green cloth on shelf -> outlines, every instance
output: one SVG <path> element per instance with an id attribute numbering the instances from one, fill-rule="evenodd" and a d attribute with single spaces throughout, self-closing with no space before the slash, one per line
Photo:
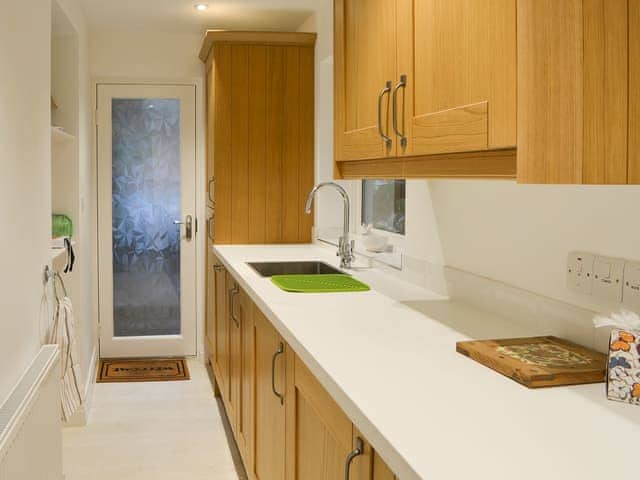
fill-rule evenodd
<path id="1" fill-rule="evenodd" d="M 52 238 L 61 237 L 72 237 L 73 233 L 73 227 L 71 219 L 67 216 L 62 214 L 52 214 Z"/>
<path id="2" fill-rule="evenodd" d="M 324 293 L 347 292 L 358 292 L 369 291 L 370 287 L 348 275 L 344 274 L 317 274 L 315 275 L 276 275 L 271 277 L 271 281 L 277 286 L 283 290 L 288 292 L 303 293 Z"/>

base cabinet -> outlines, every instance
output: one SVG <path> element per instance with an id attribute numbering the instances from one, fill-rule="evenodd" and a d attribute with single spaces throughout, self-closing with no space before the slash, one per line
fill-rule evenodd
<path id="1" fill-rule="evenodd" d="M 296 355 L 288 362 L 289 378 L 287 392 L 288 399 L 287 408 L 287 480 L 329 480 L 344 478 L 346 460 L 352 450 L 352 424 L 349 419 L 325 391 Z"/>
<path id="2" fill-rule="evenodd" d="M 345 468 L 349 464 L 349 480 L 396 480 L 393 474 L 315 377 L 279 334 L 276 329 L 235 280 L 214 256 L 211 292 L 215 292 L 214 318 L 207 321 L 207 342 L 210 360 L 232 430 L 250 480 L 333 480 L 345 478 Z"/>

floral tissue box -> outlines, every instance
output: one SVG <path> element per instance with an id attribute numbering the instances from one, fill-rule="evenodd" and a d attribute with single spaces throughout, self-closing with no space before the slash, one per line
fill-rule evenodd
<path id="1" fill-rule="evenodd" d="M 608 364 L 607 395 L 610 400 L 619 401 L 629 403 L 636 405 L 640 405 L 640 332 L 632 332 L 624 330 L 613 329 L 611 335 Z"/>

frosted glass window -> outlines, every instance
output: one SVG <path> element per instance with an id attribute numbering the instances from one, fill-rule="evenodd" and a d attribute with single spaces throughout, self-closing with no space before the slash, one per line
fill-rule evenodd
<path id="1" fill-rule="evenodd" d="M 112 212 L 114 320 L 114 335 L 120 337 L 180 334 L 180 230 L 173 222 L 181 218 L 180 131 L 180 101 L 176 99 L 112 99 Z"/>
<path id="2" fill-rule="evenodd" d="M 385 231 L 405 235 L 405 206 L 406 184 L 405 180 L 363 180 L 362 185 L 362 224 L 367 225 L 371 224 L 374 228 Z"/>

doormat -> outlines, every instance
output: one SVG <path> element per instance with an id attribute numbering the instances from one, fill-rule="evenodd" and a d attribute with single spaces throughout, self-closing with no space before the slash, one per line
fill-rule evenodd
<path id="1" fill-rule="evenodd" d="M 182 358 L 168 358 L 164 359 L 104 359 L 100 360 L 100 367 L 98 371 L 98 377 L 96 381 L 99 383 L 132 382 L 175 381 L 189 380 L 190 376 L 186 360 Z"/>

